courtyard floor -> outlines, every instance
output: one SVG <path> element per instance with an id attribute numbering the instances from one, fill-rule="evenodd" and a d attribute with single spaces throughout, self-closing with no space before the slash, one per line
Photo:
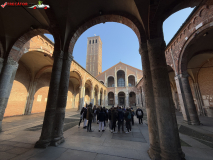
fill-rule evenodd
<path id="1" fill-rule="evenodd" d="M 58 160 L 66 160 L 70 159 L 75 160 L 142 160 L 150 160 L 147 151 L 149 147 L 148 127 L 145 119 L 143 125 L 139 125 L 137 120 L 135 117 L 135 124 L 132 128 L 132 132 L 128 134 L 123 133 L 113 134 L 110 132 L 108 127 L 105 128 L 105 132 L 98 132 L 98 125 L 94 123 L 92 125 L 93 132 L 86 132 L 86 130 L 82 128 L 83 123 L 79 129 L 77 125 L 79 121 L 79 112 L 71 110 L 67 110 L 66 113 L 64 128 L 64 132 L 65 142 L 57 147 L 48 147 L 45 149 L 35 149 L 34 145 L 40 136 L 44 113 L 22 116 L 4 118 L 3 123 L 3 132 L 0 133 L 0 160 L 12 159 L 13 160 Z M 180 136 L 183 150 L 186 155 L 186 160 L 213 160 L 213 148 L 205 144 L 190 136 L 180 133 Z M 181 119 L 180 115 L 177 115 L 177 119 L 181 124 Z"/>

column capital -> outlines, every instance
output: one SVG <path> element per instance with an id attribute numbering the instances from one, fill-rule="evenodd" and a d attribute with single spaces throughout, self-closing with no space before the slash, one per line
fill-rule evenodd
<path id="1" fill-rule="evenodd" d="M 10 57 L 9 56 L 6 62 L 8 65 L 13 65 L 18 67 L 18 62 L 17 62 Z"/>
<path id="2" fill-rule="evenodd" d="M 147 40 L 147 44 L 148 50 L 153 50 L 155 48 L 162 48 L 160 49 L 165 50 L 166 44 L 163 37 L 158 38 L 152 39 Z"/>
<path id="3" fill-rule="evenodd" d="M 62 59 L 64 54 L 65 53 L 61 50 L 54 50 L 53 53 L 53 57 L 56 58 Z"/>

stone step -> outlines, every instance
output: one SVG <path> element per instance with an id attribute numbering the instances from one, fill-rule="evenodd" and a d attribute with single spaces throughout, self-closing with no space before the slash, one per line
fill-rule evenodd
<path id="1" fill-rule="evenodd" d="M 206 131 L 204 132 L 197 129 L 193 126 L 179 124 L 178 126 L 179 128 L 179 132 L 183 134 L 191 137 L 208 146 L 212 148 L 213 148 L 213 134 L 210 132 Z"/>

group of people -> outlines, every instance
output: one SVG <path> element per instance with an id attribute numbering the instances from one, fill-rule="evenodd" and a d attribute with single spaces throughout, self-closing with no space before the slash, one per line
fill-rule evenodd
<path id="1" fill-rule="evenodd" d="M 80 117 L 79 126 L 79 128 L 81 123 L 83 120 L 83 128 L 88 130 L 86 131 L 89 132 L 93 132 L 93 130 L 91 128 L 92 122 L 99 124 L 99 133 L 100 131 L 104 132 L 105 131 L 106 123 L 108 123 L 111 133 L 120 133 L 120 129 L 121 129 L 123 133 L 129 133 L 130 132 L 131 132 L 132 127 L 130 126 L 134 125 L 134 116 L 136 115 L 139 121 L 139 124 L 143 124 L 142 117 L 143 119 L 143 112 L 141 108 L 137 108 L 136 113 L 133 109 L 133 108 L 128 107 L 126 110 L 124 106 L 123 107 L 119 106 L 115 107 L 113 106 L 109 109 L 99 106 L 98 107 L 94 106 L 90 103 L 88 106 L 86 103 L 86 107 L 83 107 L 80 113 Z M 124 126 L 126 126 L 127 131 L 125 132 L 124 131 Z M 118 126 L 118 131 L 116 131 L 116 127 Z"/>

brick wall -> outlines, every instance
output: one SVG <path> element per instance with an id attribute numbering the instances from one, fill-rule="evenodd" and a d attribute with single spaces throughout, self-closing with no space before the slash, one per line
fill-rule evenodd
<path id="1" fill-rule="evenodd" d="M 4 117 L 17 115 L 21 115 L 24 114 L 26 102 L 27 97 L 28 93 L 28 90 L 30 82 L 30 77 L 26 68 L 21 64 L 19 64 L 13 84 L 10 96 L 8 102 L 8 104 L 5 111 Z"/>
<path id="2" fill-rule="evenodd" d="M 51 75 L 51 73 L 44 73 L 39 79 L 37 83 L 36 90 L 34 97 L 34 100 L 32 109 L 32 113 L 44 112 L 46 108 L 47 99 L 48 95 L 49 86 Z"/>
<path id="3" fill-rule="evenodd" d="M 213 58 L 211 59 L 205 63 L 202 67 L 208 67 L 206 68 L 201 68 L 198 75 L 198 81 L 202 97 L 205 106 L 212 106 L 213 108 L 213 66 L 212 68 L 213 64 Z"/>

